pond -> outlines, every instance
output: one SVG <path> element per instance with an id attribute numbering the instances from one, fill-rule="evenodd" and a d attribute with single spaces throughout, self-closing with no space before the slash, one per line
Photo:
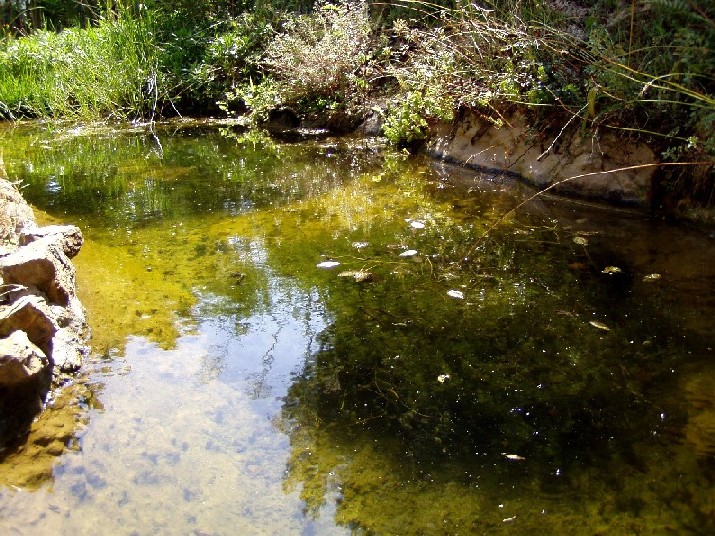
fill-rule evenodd
<path id="1" fill-rule="evenodd" d="M 715 233 L 651 219 L 640 213 L 540 195 L 503 177 L 480 175 L 388 149 L 376 140 L 340 138 L 286 144 L 230 123 L 178 121 L 154 128 L 33 124 L 0 126 L 0 145 L 9 177 L 19 182 L 41 221 L 78 224 L 86 242 L 74 261 L 92 332 L 93 356 L 78 379 L 55 396 L 27 436 L 3 449 L 0 467 L 0 527 L 4 534 L 96 533 L 98 527 L 111 527 L 112 534 L 528 534 L 702 534 L 715 532 Z"/>

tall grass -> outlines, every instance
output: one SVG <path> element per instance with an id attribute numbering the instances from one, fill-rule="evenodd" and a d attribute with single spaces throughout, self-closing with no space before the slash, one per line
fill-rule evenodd
<path id="1" fill-rule="evenodd" d="M 17 116 L 93 118 L 112 116 L 124 118 L 150 114 L 156 102 L 158 77 L 158 51 L 153 41 L 153 22 L 145 15 L 140 17 L 117 17 L 101 21 L 98 26 L 85 29 L 71 28 L 58 33 L 40 30 L 26 36 L 0 42 L 0 114 L 10 118 Z"/>

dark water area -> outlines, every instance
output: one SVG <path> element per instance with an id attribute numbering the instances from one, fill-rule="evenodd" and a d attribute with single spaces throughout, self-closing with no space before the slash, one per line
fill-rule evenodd
<path id="1" fill-rule="evenodd" d="M 0 145 L 9 177 L 19 182 L 41 221 L 73 223 L 84 231 L 86 242 L 76 262 L 80 294 L 92 329 L 93 356 L 81 378 L 56 397 L 24 440 L 0 453 L 0 527 L 6 534 L 95 533 L 98 526 L 111 526 L 112 534 L 529 534 L 709 534 L 715 531 L 715 236 L 710 231 L 652 219 L 641 213 L 537 195 L 525 186 L 398 153 L 373 140 L 340 139 L 284 144 L 232 124 L 183 122 L 147 127 L 7 125 L 0 128 Z"/>

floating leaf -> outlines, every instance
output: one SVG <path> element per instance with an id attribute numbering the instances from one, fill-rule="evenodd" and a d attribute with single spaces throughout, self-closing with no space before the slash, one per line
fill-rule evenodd
<path id="1" fill-rule="evenodd" d="M 357 271 L 344 271 L 338 274 L 338 277 L 353 278 L 357 282 L 364 282 L 371 281 L 373 277 L 373 274 L 369 272 L 362 270 Z"/>
<path id="2" fill-rule="evenodd" d="M 447 293 L 450 297 L 458 299 L 464 299 L 464 294 L 462 291 L 456 290 L 449 290 Z"/>
<path id="3" fill-rule="evenodd" d="M 577 236 L 573 238 L 573 242 L 584 247 L 588 245 L 588 241 L 586 238 L 579 236 Z"/>
<path id="4" fill-rule="evenodd" d="M 646 282 L 653 282 L 658 280 L 661 278 L 661 274 L 657 273 L 653 273 L 647 275 L 643 277 L 643 281 Z"/>
<path id="5" fill-rule="evenodd" d="M 400 257 L 412 257 L 418 254 L 418 251 L 413 249 L 409 249 L 399 254 Z"/>
<path id="6" fill-rule="evenodd" d="M 614 266 L 608 266 L 602 270 L 602 273 L 607 274 L 611 274 L 622 273 L 622 269 L 618 267 Z"/>
<path id="7" fill-rule="evenodd" d="M 597 321 L 593 320 L 589 322 L 589 324 L 598 329 L 604 330 L 606 331 L 610 331 L 610 328 L 605 324 L 599 321 Z"/>
<path id="8" fill-rule="evenodd" d="M 324 261 L 317 264 L 317 268 L 328 269 L 333 268 L 341 264 L 337 261 Z"/>

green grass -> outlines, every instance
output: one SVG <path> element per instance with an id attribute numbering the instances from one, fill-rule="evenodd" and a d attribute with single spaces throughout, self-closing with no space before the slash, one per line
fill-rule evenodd
<path id="1" fill-rule="evenodd" d="M 30 35 L 4 41 L 0 47 L 0 110 L 7 116 L 66 117 L 87 119 L 111 116 L 124 118 L 146 114 L 151 108 L 155 99 L 157 50 L 151 40 L 151 21 L 146 18 L 121 18 L 113 21 L 103 21 L 96 27 L 84 29 L 73 28 L 57 33 L 40 29 Z"/>

